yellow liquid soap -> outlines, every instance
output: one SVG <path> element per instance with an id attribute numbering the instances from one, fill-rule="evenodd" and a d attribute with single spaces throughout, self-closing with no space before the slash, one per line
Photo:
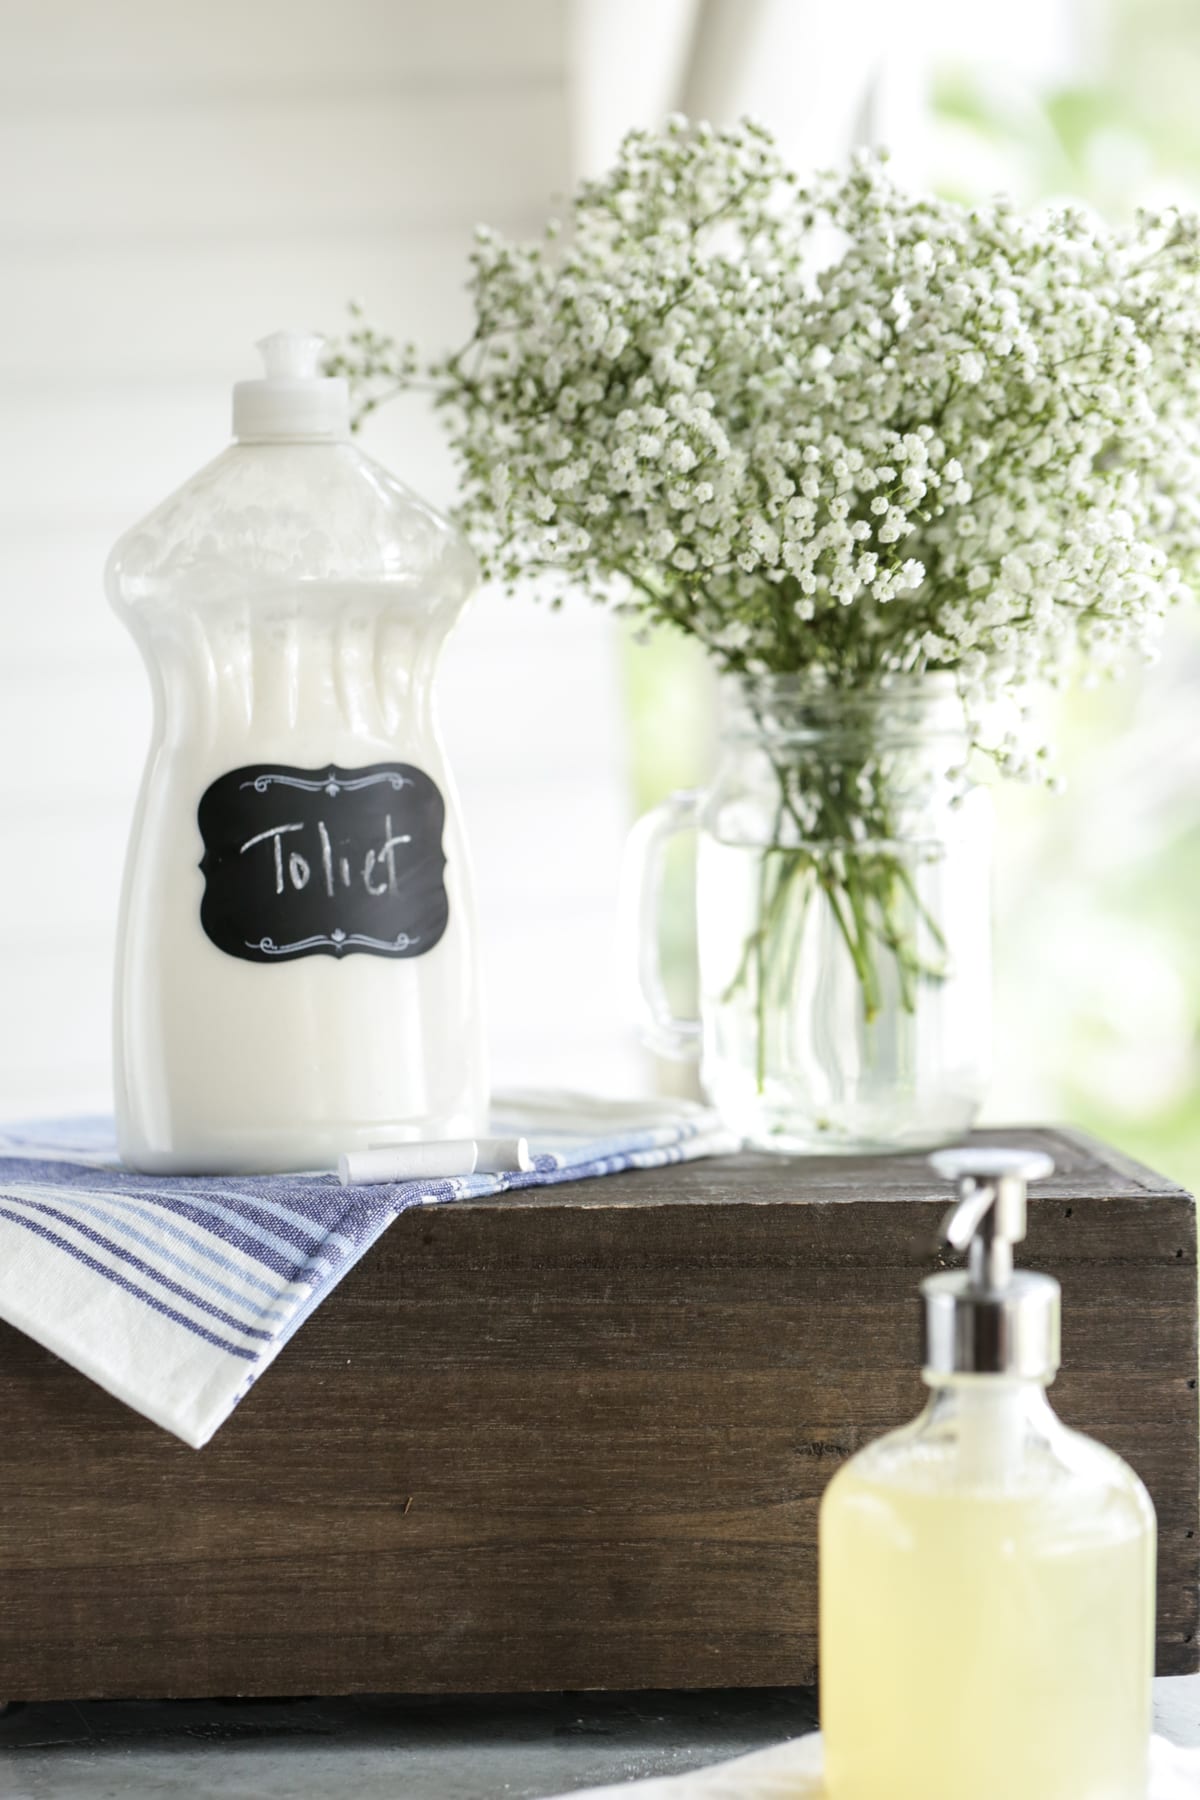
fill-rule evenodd
<path id="1" fill-rule="evenodd" d="M 1151 1722 L 1155 1545 L 1153 1508 L 1139 1480 L 1116 1456 L 1061 1426 L 1038 1384 L 977 1377 L 946 1383 L 917 1423 L 870 1446 L 835 1475 L 823 1501 L 821 1521 L 821 1699 L 829 1800 L 1146 1800 Z"/>

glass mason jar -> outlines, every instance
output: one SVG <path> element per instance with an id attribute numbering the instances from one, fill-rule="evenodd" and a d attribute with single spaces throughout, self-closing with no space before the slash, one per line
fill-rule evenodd
<path id="1" fill-rule="evenodd" d="M 640 821 L 631 835 L 624 882 L 624 931 L 643 1037 L 668 1057 L 700 1057 L 703 1088 L 729 1125 L 754 1146 L 786 1153 L 864 1152 L 931 1147 L 958 1138 L 971 1126 L 985 1092 L 990 1056 L 990 799 L 965 777 L 969 733 L 953 677 L 935 673 L 844 689 L 810 675 L 730 681 L 724 697 L 720 763 L 707 791 L 676 794 Z M 677 1020 L 667 1004 L 658 954 L 658 896 L 666 840 L 688 828 L 698 831 L 696 890 L 700 1018 Z"/>

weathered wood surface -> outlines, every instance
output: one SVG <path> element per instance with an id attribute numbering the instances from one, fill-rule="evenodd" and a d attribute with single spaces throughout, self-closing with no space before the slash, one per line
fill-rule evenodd
<path id="1" fill-rule="evenodd" d="M 919 1407 L 915 1294 L 945 1197 L 919 1158 L 778 1160 L 745 1156 L 406 1214 L 311 1319 L 205 1451 L 189 1451 L 16 1332 L 0 1328 L 0 1695 L 19 1698 L 783 1685 L 812 1681 L 816 1663 L 816 1505 L 837 1462 Z M 985 1139 L 1044 1144 L 1058 1172 L 1034 1191 L 1025 1260 L 1063 1281 L 1065 1367 L 1054 1394 L 1062 1416 L 1123 1454 L 1146 1479 L 1160 1515 L 1159 1673 L 1196 1669 L 1199 1580 L 1196 1205 L 1172 1184 L 1062 1131 L 983 1133 Z"/>

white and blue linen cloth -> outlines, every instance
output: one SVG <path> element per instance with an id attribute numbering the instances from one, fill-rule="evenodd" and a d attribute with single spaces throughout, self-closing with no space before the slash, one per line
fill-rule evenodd
<path id="1" fill-rule="evenodd" d="M 497 1133 L 529 1135 L 534 1171 L 343 1188 L 334 1174 L 197 1177 L 144 1176 L 121 1167 L 108 1120 L 71 1120 L 0 1129 L 0 1315 L 133 1408 L 196 1448 L 205 1444 L 308 1316 L 402 1211 L 730 1152 L 737 1143 L 703 1108 L 647 1102 L 602 1102 L 532 1093 L 511 1096 L 492 1123 Z"/>

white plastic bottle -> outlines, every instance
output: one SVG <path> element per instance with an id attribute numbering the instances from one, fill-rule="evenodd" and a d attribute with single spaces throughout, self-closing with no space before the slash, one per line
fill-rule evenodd
<path id="1" fill-rule="evenodd" d="M 925 1282 L 925 1376 L 933 1396 L 918 1421 L 865 1447 L 834 1476 L 823 1499 L 820 1525 L 821 1709 L 829 1800 L 1145 1800 L 1151 1732 L 1155 1605 L 1155 1524 L 1152 1503 L 1136 1474 L 1110 1451 L 1060 1424 L 1044 1395 L 1059 1363 L 1059 1287 L 1050 1277 L 1012 1270 L 1012 1244 L 1025 1236 L 1025 1182 L 1052 1172 L 1043 1154 L 969 1148 L 935 1155 L 934 1167 L 959 1184 L 959 1200 L 944 1226 L 945 1241 L 970 1253 L 969 1271 L 934 1275 Z"/>
<path id="2" fill-rule="evenodd" d="M 484 1128 L 487 1068 L 472 883 L 457 802 L 437 731 L 432 684 L 441 647 L 478 577 L 470 550 L 449 524 L 349 441 L 346 384 L 317 373 L 320 338 L 281 332 L 262 342 L 267 377 L 234 387 L 234 443 L 118 542 L 107 570 L 109 597 L 141 647 L 155 693 L 153 738 L 133 827 L 125 878 L 116 980 L 115 1083 L 120 1152 L 131 1166 L 157 1172 L 241 1172 L 333 1167 L 343 1151 L 429 1137 L 467 1137 Z"/>

